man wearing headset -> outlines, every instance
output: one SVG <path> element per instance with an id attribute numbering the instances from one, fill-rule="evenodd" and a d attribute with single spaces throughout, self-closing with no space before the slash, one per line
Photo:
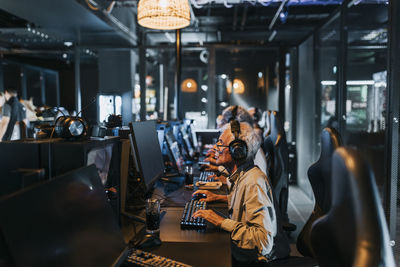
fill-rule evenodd
<path id="1" fill-rule="evenodd" d="M 222 113 L 220 123 L 221 129 L 232 120 L 236 120 L 240 122 L 246 122 L 253 126 L 254 121 L 253 121 L 252 117 L 248 111 L 241 106 L 235 105 L 237 106 L 230 106 L 225 109 Z M 224 168 L 223 168 L 216 163 L 215 154 L 212 149 L 208 155 L 206 155 L 206 159 L 203 161 L 209 161 L 211 165 L 205 166 L 205 170 L 212 171 L 219 173 L 223 173 Z M 255 155 L 254 162 L 264 173 L 266 173 L 267 165 L 265 154 L 261 147 L 260 147 Z M 260 135 L 261 141 L 262 139 L 262 135 Z"/>
<path id="2" fill-rule="evenodd" d="M 199 210 L 192 217 L 200 217 L 205 219 L 211 223 L 231 233 L 233 266 L 262 266 L 266 262 L 277 258 L 281 258 L 288 255 L 277 255 L 274 246 L 274 238 L 277 232 L 276 216 L 273 203 L 272 190 L 264 173 L 254 164 L 253 160 L 256 153 L 260 146 L 260 138 L 249 124 L 233 120 L 223 128 L 223 131 L 217 144 L 218 151 L 217 164 L 222 165 L 228 170 L 231 184 L 230 190 L 228 195 L 218 195 L 206 190 L 198 190 L 193 194 L 202 193 L 207 197 L 201 200 L 208 202 L 215 201 L 222 201 L 228 203 L 230 218 L 226 219 L 220 216 L 211 210 Z"/>

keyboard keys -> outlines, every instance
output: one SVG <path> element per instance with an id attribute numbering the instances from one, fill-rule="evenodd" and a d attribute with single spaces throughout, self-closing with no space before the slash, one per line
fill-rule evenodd
<path id="1" fill-rule="evenodd" d="M 198 180 L 198 181 L 202 182 L 213 181 L 215 180 L 213 178 L 209 179 L 207 178 L 215 173 L 211 172 L 200 172 L 200 176 Z"/>
<path id="2" fill-rule="evenodd" d="M 206 221 L 202 218 L 193 218 L 192 215 L 198 210 L 202 209 L 202 210 L 206 209 L 206 202 L 197 200 L 190 200 L 192 201 L 186 203 L 183 212 L 181 219 L 180 226 L 181 224 L 181 229 L 185 229 L 202 230 L 206 229 L 206 225 L 207 225 Z"/>
<path id="3" fill-rule="evenodd" d="M 156 255 L 149 252 L 142 251 L 138 249 L 131 249 L 128 257 L 126 260 L 125 265 L 129 266 L 133 265 L 134 266 L 149 266 L 154 267 L 159 266 L 164 267 L 168 266 L 175 267 L 193 267 L 190 265 L 188 265 L 168 258 Z"/>

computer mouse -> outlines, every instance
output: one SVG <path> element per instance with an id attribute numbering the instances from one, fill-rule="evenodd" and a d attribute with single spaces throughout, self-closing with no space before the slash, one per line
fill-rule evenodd
<path id="1" fill-rule="evenodd" d="M 146 234 L 137 246 L 137 248 L 144 249 L 153 247 L 158 246 L 160 246 L 162 242 L 161 241 L 159 237 L 151 234 Z"/>
<path id="2" fill-rule="evenodd" d="M 206 194 L 202 193 L 196 193 L 198 194 L 194 194 L 192 198 L 192 200 L 198 200 L 204 198 L 208 197 L 207 196 Z"/>

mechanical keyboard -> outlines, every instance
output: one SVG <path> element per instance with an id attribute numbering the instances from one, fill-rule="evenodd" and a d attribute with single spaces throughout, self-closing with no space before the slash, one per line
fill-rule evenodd
<path id="1" fill-rule="evenodd" d="M 206 178 L 212 175 L 214 175 L 214 172 L 203 171 L 205 172 L 200 172 L 200 176 L 198 180 L 198 181 L 202 182 L 213 181 L 215 180 L 213 178 L 209 179 Z"/>
<path id="2" fill-rule="evenodd" d="M 181 225 L 181 229 L 187 229 L 202 230 L 206 229 L 207 224 L 204 218 L 193 218 L 192 215 L 198 210 L 202 209 L 206 209 L 206 202 L 202 201 L 195 200 L 191 200 L 191 201 L 186 203 L 182 216 L 180 224 Z"/>
<path id="3" fill-rule="evenodd" d="M 129 251 L 129 255 L 127 258 L 124 263 L 124 266 L 152 266 L 156 267 L 161 266 L 182 267 L 192 267 L 191 265 L 185 264 L 165 257 L 156 255 L 154 254 L 137 249 L 132 249 Z"/>

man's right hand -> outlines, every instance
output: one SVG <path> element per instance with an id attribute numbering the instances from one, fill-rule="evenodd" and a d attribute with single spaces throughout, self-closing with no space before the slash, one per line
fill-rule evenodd
<path id="1" fill-rule="evenodd" d="M 206 178 L 209 180 L 214 179 L 214 181 L 219 181 L 223 183 L 223 184 L 227 184 L 227 177 L 226 177 L 222 175 L 219 176 L 215 174 L 213 175 L 211 175 Z"/>
<path id="2" fill-rule="evenodd" d="M 191 195 L 194 196 L 196 194 L 205 194 L 206 196 L 206 198 L 203 198 L 199 200 L 201 201 L 209 202 L 220 201 L 227 201 L 227 197 L 225 195 L 221 195 L 215 194 L 207 190 L 197 190 Z"/>
<path id="3" fill-rule="evenodd" d="M 212 157 L 208 157 L 203 160 L 206 162 L 210 162 L 210 164 L 215 165 L 217 165 L 216 160 L 216 159 Z"/>

